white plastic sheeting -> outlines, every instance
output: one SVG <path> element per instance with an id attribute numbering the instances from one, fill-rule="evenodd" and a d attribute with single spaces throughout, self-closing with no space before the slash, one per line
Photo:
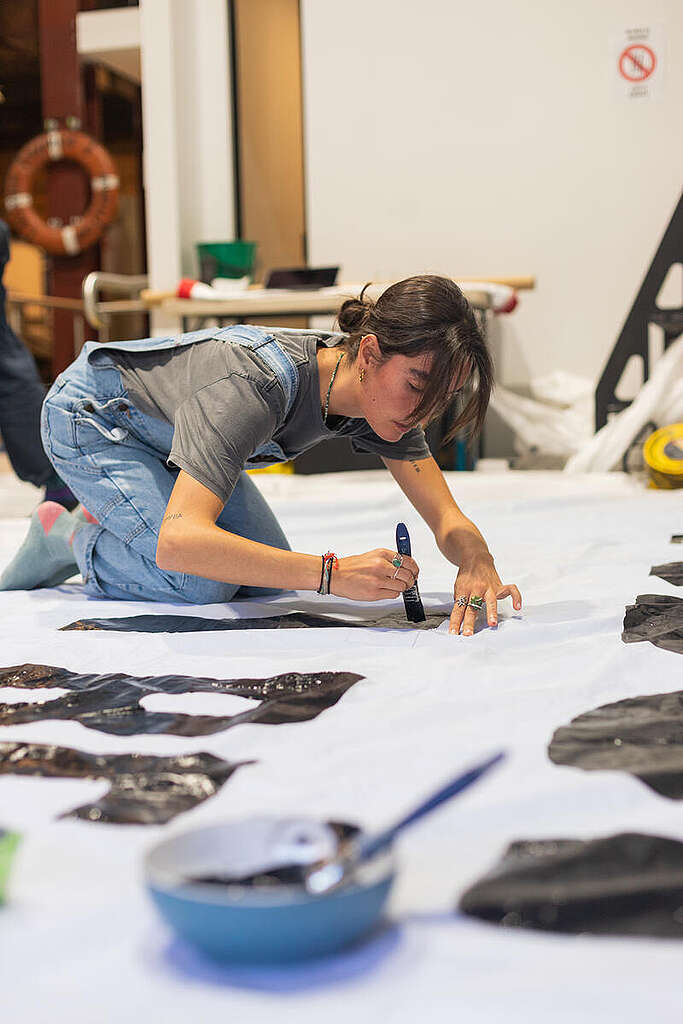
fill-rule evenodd
<path id="1" fill-rule="evenodd" d="M 530 386 L 532 397 L 522 396 L 498 384 L 494 388 L 491 400 L 491 406 L 515 433 L 515 449 L 521 453 L 535 451 L 545 454 L 567 456 L 576 452 L 589 440 L 593 432 L 593 391 L 590 381 L 562 371 L 557 371 L 544 377 L 533 380 Z"/>
<path id="2" fill-rule="evenodd" d="M 658 361 L 650 377 L 631 404 L 612 419 L 577 451 L 564 467 L 566 473 L 603 472 L 615 468 L 642 428 L 651 420 L 659 427 L 683 420 L 683 336 L 667 349 Z"/>
<path id="3" fill-rule="evenodd" d="M 40 722 L 0 731 L 0 739 L 56 743 L 91 751 L 165 754 L 204 749 L 230 759 L 257 758 L 259 764 L 241 769 L 216 796 L 164 828 L 97 825 L 54 817 L 104 789 L 102 782 L 0 777 L 0 822 L 25 832 L 10 889 L 11 901 L 0 913 L 0 954 L 3 1018 L 29 1024 L 191 1020 L 315 1024 L 449 1022 L 568 1024 L 673 1020 L 680 1007 L 680 942 L 561 936 L 498 928 L 452 914 L 459 893 L 497 859 L 508 842 L 517 838 L 584 837 L 637 829 L 683 839 L 681 808 L 626 774 L 557 767 L 548 762 L 545 749 L 554 729 L 579 713 L 620 698 L 677 689 L 683 681 L 681 657 L 646 644 L 623 645 L 620 634 L 625 604 L 642 592 L 676 593 L 670 584 L 648 575 L 650 566 L 677 558 L 668 537 L 682 528 L 680 495 L 644 491 L 623 475 L 506 474 L 453 474 L 448 478 L 458 499 L 487 536 L 504 580 L 519 583 L 526 603 L 520 615 L 505 602 L 497 631 L 482 629 L 470 640 L 439 632 L 389 633 L 355 630 L 153 635 L 58 632 L 57 627 L 79 617 L 178 611 L 178 607 L 91 601 L 75 588 L 0 595 L 0 663 L 42 662 L 79 670 L 251 677 L 294 669 L 350 669 L 367 677 L 312 723 L 279 726 L 247 725 L 208 738 L 105 736 L 71 722 Z M 503 746 L 509 761 L 472 790 L 421 823 L 399 844 L 401 875 L 390 906 L 394 927 L 360 948 L 322 963 L 284 969 L 226 969 L 202 962 L 174 941 L 145 897 L 140 876 L 141 853 L 159 838 L 181 830 L 258 813 L 328 815 L 374 827 L 384 824 L 458 769 Z M 379 472 L 306 477 L 258 477 L 297 549 L 315 552 L 334 549 L 341 555 L 391 544 L 397 519 L 409 525 L 426 606 L 447 605 L 453 576 L 429 534 L 387 475 Z M 247 606 L 193 608 L 197 615 L 232 615 L 293 608 L 363 614 L 365 606 L 303 593 Z M 188 712 L 231 713 L 238 698 L 189 694 L 168 698 L 168 706 Z M 0 523 L 0 564 L 5 564 L 25 531 L 25 520 Z M 5 690 L 2 700 L 43 700 L 56 692 Z M 163 695 L 153 697 L 155 710 L 165 707 Z"/>

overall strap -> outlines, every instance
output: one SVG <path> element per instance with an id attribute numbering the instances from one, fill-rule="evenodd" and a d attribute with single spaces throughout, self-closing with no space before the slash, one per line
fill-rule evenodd
<path id="1" fill-rule="evenodd" d="M 285 397 L 285 415 L 289 414 L 298 390 L 299 377 L 296 364 L 277 342 L 274 336 L 261 327 L 249 325 L 234 325 L 226 328 L 209 327 L 180 335 L 103 343 L 88 341 L 84 347 L 87 359 L 95 365 L 110 365 L 110 360 L 104 362 L 100 357 L 106 358 L 107 351 L 128 351 L 136 353 L 180 348 L 206 340 L 215 339 L 241 345 L 258 352 L 260 356 L 273 371 Z"/>
<path id="2" fill-rule="evenodd" d="M 235 325 L 215 331 L 214 338 L 245 346 L 255 351 L 274 372 L 285 396 L 285 415 L 289 414 L 297 394 L 299 379 L 296 365 L 290 356 L 278 343 L 273 335 L 267 333 L 264 329 L 250 325 Z"/>

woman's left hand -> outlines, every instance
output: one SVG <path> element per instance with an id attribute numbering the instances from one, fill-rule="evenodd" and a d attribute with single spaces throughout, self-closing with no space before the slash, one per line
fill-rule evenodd
<path id="1" fill-rule="evenodd" d="M 497 608 L 497 601 L 511 596 L 515 610 L 521 610 L 522 600 L 518 587 L 514 584 L 503 585 L 497 572 L 492 558 L 488 555 L 460 565 L 454 588 L 455 605 L 450 617 L 449 633 L 457 634 L 461 632 L 465 637 L 473 634 L 477 615 L 480 610 L 486 613 L 489 626 L 496 626 L 498 621 Z M 481 608 L 471 605 L 472 598 L 481 598 Z"/>

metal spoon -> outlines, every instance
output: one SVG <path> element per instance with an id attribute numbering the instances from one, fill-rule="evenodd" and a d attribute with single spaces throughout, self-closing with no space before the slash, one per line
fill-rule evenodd
<path id="1" fill-rule="evenodd" d="M 494 766 L 503 760 L 504 753 L 500 752 L 494 756 L 466 771 L 442 787 L 397 822 L 375 835 L 366 836 L 353 844 L 347 844 L 346 851 L 334 858 L 306 870 L 303 874 L 303 883 L 308 892 L 314 895 L 320 895 L 337 888 L 348 881 L 358 866 L 391 845 L 396 836 L 404 829 L 431 812 L 443 803 L 458 795 L 477 781 Z"/>

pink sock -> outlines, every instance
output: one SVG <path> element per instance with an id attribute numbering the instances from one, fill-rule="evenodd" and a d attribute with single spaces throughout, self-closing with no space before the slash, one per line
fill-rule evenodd
<path id="1" fill-rule="evenodd" d="M 37 508 L 37 514 L 46 535 L 49 535 L 57 520 L 61 515 L 67 511 L 62 505 L 52 501 L 45 501 Z"/>

